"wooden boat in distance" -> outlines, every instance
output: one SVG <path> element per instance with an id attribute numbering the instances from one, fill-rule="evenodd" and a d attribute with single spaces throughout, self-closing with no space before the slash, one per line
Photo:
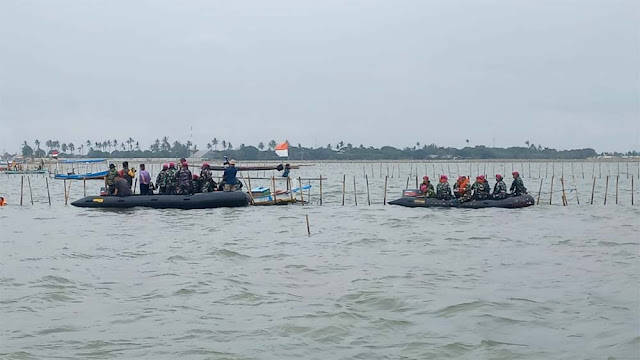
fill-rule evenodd
<path id="1" fill-rule="evenodd" d="M 43 169 L 41 170 L 6 170 L 1 172 L 2 174 L 11 175 L 32 175 L 47 174 L 47 170 Z"/>
<path id="2" fill-rule="evenodd" d="M 56 174 L 55 173 L 54 178 L 60 180 L 60 179 L 65 180 L 100 180 L 104 179 L 108 172 L 109 171 L 103 171 L 101 172 L 81 174 Z"/>
<path id="3" fill-rule="evenodd" d="M 257 171 L 278 170 L 279 165 L 280 166 L 284 166 L 281 164 L 277 165 L 257 166 L 236 166 L 237 170 L 240 171 Z M 225 170 L 227 166 L 210 166 L 210 169 L 214 171 L 223 171 Z M 305 165 L 291 165 L 290 168 L 293 169 L 299 169 L 300 167 Z"/>
<path id="4" fill-rule="evenodd" d="M 104 179 L 108 172 L 107 170 L 99 171 L 94 170 L 107 169 L 107 163 L 106 159 L 64 159 L 56 163 L 56 169 L 53 178 L 60 180 L 99 180 Z M 62 169 L 62 172 L 58 167 L 59 164 Z M 81 173 L 76 173 L 77 169 Z"/>
<path id="5" fill-rule="evenodd" d="M 240 191 L 231 192 L 215 191 L 215 192 L 192 194 L 194 195 L 134 195 L 122 197 L 114 196 L 88 196 L 72 202 L 71 205 L 78 207 L 91 208 L 101 208 L 118 209 L 123 208 L 146 207 L 158 209 L 165 209 L 169 208 L 180 209 L 205 209 L 225 207 L 246 207 L 249 203 L 249 195 Z"/>

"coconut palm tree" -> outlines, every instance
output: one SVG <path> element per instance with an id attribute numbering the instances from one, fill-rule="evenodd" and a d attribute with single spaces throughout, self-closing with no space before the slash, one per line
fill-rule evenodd
<path id="1" fill-rule="evenodd" d="M 40 142 L 37 138 L 35 141 L 36 149 L 39 150 L 40 150 Z"/>
<path id="2" fill-rule="evenodd" d="M 263 151 L 262 150 L 266 147 L 265 146 L 263 142 L 259 142 L 258 146 L 257 146 L 259 150 Z"/>
<path id="3" fill-rule="evenodd" d="M 270 140 L 268 144 L 270 150 L 274 150 L 277 144 L 276 144 L 275 140 Z"/>
<path id="4" fill-rule="evenodd" d="M 68 148 L 66 143 L 62 143 L 62 144 L 61 148 L 63 153 L 67 153 L 66 152 Z"/>
<path id="5" fill-rule="evenodd" d="M 226 140 L 222 140 L 222 142 L 221 142 L 223 150 L 225 150 L 227 145 L 227 144 Z"/>
<path id="6" fill-rule="evenodd" d="M 73 156 L 73 153 L 75 149 L 75 146 L 71 141 L 67 146 Z"/>
<path id="7" fill-rule="evenodd" d="M 469 146 L 470 142 L 470 140 L 468 139 L 466 139 L 467 146 Z"/>
<path id="8" fill-rule="evenodd" d="M 214 138 L 212 141 L 212 146 L 213 146 L 216 151 L 217 149 L 217 147 L 218 143 L 219 143 L 217 138 Z"/>

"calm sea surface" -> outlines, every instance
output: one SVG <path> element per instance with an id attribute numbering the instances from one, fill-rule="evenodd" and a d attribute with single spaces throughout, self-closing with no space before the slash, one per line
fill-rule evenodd
<path id="1" fill-rule="evenodd" d="M 638 359 L 640 355 L 640 208 L 636 162 L 632 163 L 628 174 L 624 162 L 618 179 L 618 164 L 604 164 L 600 170 L 591 164 L 554 164 L 555 182 L 551 193 L 552 168 L 545 173 L 545 163 L 502 164 L 392 164 L 321 164 L 292 172 L 292 176 L 323 177 L 323 206 L 319 205 L 319 183 L 313 181 L 309 206 L 257 207 L 184 211 L 141 209 L 109 211 L 65 207 L 62 181 L 48 180 L 53 204 L 49 207 L 44 177 L 30 177 L 35 205 L 31 204 L 26 178 L 23 204 L 20 208 L 20 176 L 0 176 L 0 196 L 7 196 L 9 204 L 0 211 L 0 359 L 435 359 Z M 413 188 L 416 176 L 440 174 L 511 172 L 512 167 L 524 172 L 526 185 L 537 199 L 542 180 L 541 205 L 517 210 L 412 209 L 382 205 L 388 165 L 388 200 L 396 199 L 408 181 Z M 82 181 L 71 184 L 71 200 L 83 196 Z M 562 176 L 570 206 L 561 206 Z M 87 182 L 87 193 L 96 194 L 101 182 Z M 631 176 L 635 176 L 635 206 L 631 206 Z M 346 175 L 345 206 L 341 206 L 343 175 Z M 610 175 L 607 202 L 604 206 L 606 175 Z M 252 186 L 269 185 L 270 181 L 253 179 Z M 251 178 L 271 176 L 271 172 L 250 173 Z M 371 206 L 367 205 L 366 173 L 368 179 Z M 595 174 L 594 206 L 589 204 Z M 305 215 L 309 215 L 311 236 L 307 235 Z M 619 205 L 615 204 L 617 179 Z"/>

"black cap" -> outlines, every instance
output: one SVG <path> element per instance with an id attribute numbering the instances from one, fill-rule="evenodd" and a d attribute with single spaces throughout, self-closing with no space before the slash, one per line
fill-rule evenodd
<path id="1" fill-rule="evenodd" d="M 111 168 L 115 168 L 115 165 L 113 164 L 109 164 L 110 169 Z"/>

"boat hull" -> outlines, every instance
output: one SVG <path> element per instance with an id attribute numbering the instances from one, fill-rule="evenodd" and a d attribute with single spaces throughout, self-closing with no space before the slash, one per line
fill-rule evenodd
<path id="1" fill-rule="evenodd" d="M 415 197 L 405 197 L 389 202 L 390 205 L 397 205 L 407 207 L 429 208 L 434 207 L 461 208 L 470 208 L 474 209 L 481 208 L 522 208 L 534 205 L 535 203 L 534 198 L 530 195 L 526 194 L 526 195 L 508 197 L 504 199 L 496 200 L 491 199 L 483 200 L 472 200 L 461 203 L 456 199 L 452 200 L 441 200 L 433 198 Z"/>
<path id="2" fill-rule="evenodd" d="M 55 174 L 54 178 L 56 179 L 67 180 L 99 180 L 104 179 L 108 172 L 104 171 L 102 172 L 83 174 Z"/>
<path id="3" fill-rule="evenodd" d="M 248 194 L 238 191 L 234 192 L 220 192 L 202 193 L 191 195 L 135 195 L 123 197 L 113 196 L 87 196 L 71 203 L 73 206 L 86 208 L 122 208 L 145 207 L 160 209 L 172 208 L 181 209 L 203 209 L 225 207 L 243 207 L 248 205 L 249 201 Z"/>

